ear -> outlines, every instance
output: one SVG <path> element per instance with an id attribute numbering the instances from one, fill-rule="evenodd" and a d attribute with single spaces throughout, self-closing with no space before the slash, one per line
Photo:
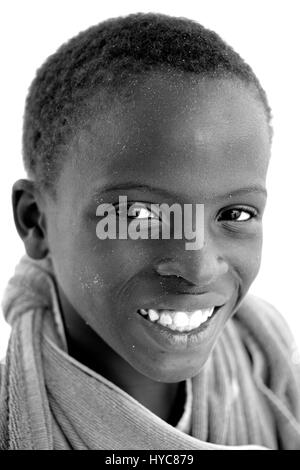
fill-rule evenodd
<path id="1" fill-rule="evenodd" d="M 42 210 L 41 199 L 35 186 L 34 182 L 25 179 L 21 179 L 14 184 L 12 190 L 12 201 L 15 225 L 20 236 L 24 243 L 27 255 L 34 259 L 41 259 L 45 257 L 49 251 L 48 248 L 46 234 L 46 220 L 45 215 Z"/>

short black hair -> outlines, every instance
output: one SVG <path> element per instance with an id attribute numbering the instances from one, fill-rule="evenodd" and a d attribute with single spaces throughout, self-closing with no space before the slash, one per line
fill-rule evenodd
<path id="1" fill-rule="evenodd" d="M 127 16 L 108 19 L 80 33 L 61 46 L 38 70 L 29 90 L 25 107 L 23 131 L 23 155 L 25 167 L 29 176 L 35 181 L 40 189 L 55 189 L 55 182 L 63 161 L 64 147 L 78 127 L 88 115 L 86 108 L 88 100 L 98 91 L 104 90 L 111 103 L 119 93 L 126 88 L 127 79 L 149 72 L 164 70 L 166 67 L 174 71 L 191 73 L 216 78 L 238 79 L 248 85 L 252 85 L 264 107 L 271 135 L 271 112 L 265 92 L 251 68 L 239 55 L 214 32 L 204 27 L 196 21 L 181 17 L 174 17 L 157 13 L 135 13 Z"/>

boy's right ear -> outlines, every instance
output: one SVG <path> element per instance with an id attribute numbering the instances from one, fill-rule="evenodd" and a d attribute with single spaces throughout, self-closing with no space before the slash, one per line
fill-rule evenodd
<path id="1" fill-rule="evenodd" d="M 34 259 L 41 259 L 45 257 L 49 251 L 48 249 L 46 233 L 46 220 L 45 215 L 42 210 L 40 199 L 34 182 L 24 179 L 22 179 L 15 182 L 12 189 L 12 201 L 15 225 L 20 236 L 24 243 L 27 255 Z"/>

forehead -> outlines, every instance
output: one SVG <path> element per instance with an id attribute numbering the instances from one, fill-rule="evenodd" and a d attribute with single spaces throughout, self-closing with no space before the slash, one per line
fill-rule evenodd
<path id="1" fill-rule="evenodd" d="M 128 181 L 145 182 L 168 189 L 171 185 L 183 194 L 188 190 L 188 196 L 199 198 L 203 194 L 218 192 L 220 186 L 225 190 L 230 190 L 253 182 L 264 185 L 270 151 L 268 126 L 263 106 L 257 98 L 254 91 L 242 84 L 227 80 L 216 80 L 166 74 L 156 74 L 139 81 L 133 82 L 129 99 L 112 106 L 106 113 L 93 113 L 93 118 L 86 127 L 80 128 L 70 147 L 70 155 L 62 172 L 61 183 L 65 189 L 69 176 L 76 184 L 77 192 L 81 188 L 89 189 Z M 97 109 L 97 99 L 101 100 L 100 94 L 93 105 Z"/>

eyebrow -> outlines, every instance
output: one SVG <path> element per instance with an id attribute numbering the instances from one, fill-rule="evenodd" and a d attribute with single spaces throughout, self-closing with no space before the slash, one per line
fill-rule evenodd
<path id="1" fill-rule="evenodd" d="M 150 192 L 154 192 L 159 195 L 163 197 L 171 197 L 178 198 L 178 193 L 161 188 L 156 187 L 146 184 L 138 184 L 135 182 L 125 182 L 127 183 L 122 183 L 111 186 L 108 185 L 95 192 L 94 194 L 96 198 L 110 192 L 114 192 L 122 190 L 141 190 Z M 212 199 L 216 201 L 236 196 L 252 193 L 258 193 L 263 195 L 267 198 L 267 190 L 261 185 L 257 184 L 253 184 L 246 187 L 241 188 L 230 191 L 226 193 L 215 196 Z M 208 197 L 204 197 L 203 200 L 209 199 Z"/>

